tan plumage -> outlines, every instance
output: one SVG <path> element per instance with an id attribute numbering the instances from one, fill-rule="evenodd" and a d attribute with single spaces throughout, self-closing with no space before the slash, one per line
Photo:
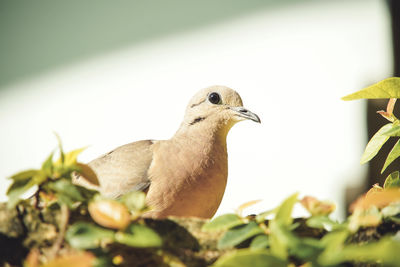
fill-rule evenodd
<path id="1" fill-rule="evenodd" d="M 237 122 L 247 118 L 260 123 L 258 116 L 243 108 L 240 96 L 232 89 L 222 86 L 214 86 L 199 91 L 192 99 L 187 107 L 184 119 L 179 129 L 171 139 L 159 141 L 148 140 L 131 143 L 118 148 L 89 163 L 90 167 L 95 171 L 100 183 L 99 191 L 104 195 L 115 198 L 132 190 L 141 190 L 147 192 L 147 202 L 153 209 L 147 215 L 152 217 L 161 218 L 171 215 L 180 216 L 193 216 L 205 218 L 211 218 L 217 210 L 222 199 L 226 185 L 228 172 L 226 138 L 229 130 Z M 78 175 L 74 178 L 76 183 L 93 188 L 84 177 Z"/>

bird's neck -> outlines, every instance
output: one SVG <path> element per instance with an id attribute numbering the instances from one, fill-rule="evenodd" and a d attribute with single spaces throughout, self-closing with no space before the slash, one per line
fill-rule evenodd
<path id="1" fill-rule="evenodd" d="M 187 124 L 184 122 L 175 134 L 172 139 L 181 138 L 189 139 L 195 143 L 200 142 L 204 144 L 217 144 L 226 146 L 226 138 L 228 133 L 230 129 L 233 125 L 219 123 L 217 127 L 215 124 L 203 122 L 199 122 L 195 124 Z"/>

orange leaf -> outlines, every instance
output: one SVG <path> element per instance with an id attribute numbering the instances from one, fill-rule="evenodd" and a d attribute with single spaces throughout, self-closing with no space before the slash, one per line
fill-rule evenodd
<path id="1" fill-rule="evenodd" d="M 379 111 L 375 112 L 381 115 L 381 116 L 388 120 L 393 122 L 393 119 L 391 118 L 391 114 L 388 113 L 388 112 L 381 110 Z"/>
<path id="2" fill-rule="evenodd" d="M 375 207 L 373 207 L 367 210 L 356 209 L 354 213 L 350 216 L 349 225 L 349 229 L 354 232 L 355 232 L 361 227 L 375 227 L 381 224 L 382 220 L 382 216 L 378 209 Z"/>
<path id="3" fill-rule="evenodd" d="M 386 111 L 380 110 L 382 111 L 377 111 L 378 115 L 379 114 L 388 120 L 392 122 L 394 122 L 395 118 L 393 115 L 393 110 L 397 99 L 396 98 L 392 98 L 388 100 L 390 101 L 388 102 Z"/>
<path id="4" fill-rule="evenodd" d="M 327 215 L 334 211 L 336 206 L 332 203 L 325 201 L 321 201 L 314 197 L 310 196 L 305 196 L 300 202 L 305 209 L 312 215 L 314 216 L 317 215 Z"/>
<path id="5" fill-rule="evenodd" d="M 63 256 L 57 258 L 53 260 L 42 266 L 43 267 L 71 267 L 69 266 L 78 267 L 89 267 L 93 266 L 95 261 L 94 260 L 95 258 L 93 254 L 88 252 L 78 252 L 80 253 L 76 253 Z"/>
<path id="6" fill-rule="evenodd" d="M 374 206 L 378 208 L 382 208 L 387 206 L 392 203 L 396 202 L 400 202 L 400 188 L 396 188 L 382 189 L 375 187 L 371 188 L 366 194 L 358 198 L 350 207 L 350 211 L 352 212 L 357 209 L 366 210 L 371 207 Z"/>
<path id="7" fill-rule="evenodd" d="M 377 183 L 375 184 L 367 191 L 366 196 L 367 197 L 369 197 L 378 192 L 382 192 L 384 190 L 383 187 L 379 186 L 379 184 Z"/>
<path id="8" fill-rule="evenodd" d="M 39 248 L 35 248 L 31 250 L 30 251 L 25 261 L 24 266 L 29 267 L 39 267 L 39 259 L 40 253 L 38 249 Z"/>
<path id="9" fill-rule="evenodd" d="M 359 226 L 370 227 L 378 226 L 381 222 L 381 218 L 373 215 L 363 215 L 358 217 L 358 222 Z"/>
<path id="10" fill-rule="evenodd" d="M 127 227 L 130 222 L 130 214 L 126 206 L 116 201 L 112 200 L 99 200 L 94 202 L 89 203 L 88 209 L 90 214 L 94 221 L 100 225 L 108 228 L 119 229 L 123 229 Z"/>

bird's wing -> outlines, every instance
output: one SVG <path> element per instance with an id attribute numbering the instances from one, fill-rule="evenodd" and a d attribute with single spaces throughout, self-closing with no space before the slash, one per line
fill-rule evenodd
<path id="1" fill-rule="evenodd" d="M 96 174 L 100 184 L 100 190 L 102 194 L 109 197 L 116 198 L 128 192 L 136 190 L 144 191 L 149 187 L 150 183 L 147 173 L 153 158 L 153 151 L 152 146 L 154 142 L 150 140 L 144 140 L 124 145 L 92 161 L 88 164 L 94 171 Z M 80 176 L 77 180 L 82 179 Z"/>

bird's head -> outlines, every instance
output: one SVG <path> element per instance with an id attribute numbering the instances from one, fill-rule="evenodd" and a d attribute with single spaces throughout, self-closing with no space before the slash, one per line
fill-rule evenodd
<path id="1" fill-rule="evenodd" d="M 243 107 L 243 104 L 240 95 L 234 90 L 224 86 L 213 86 L 201 90 L 191 99 L 187 107 L 183 123 L 183 126 L 188 129 L 192 128 L 209 129 L 215 131 L 221 131 L 226 134 L 235 123 L 248 119 L 260 123 L 260 118 L 254 113 Z"/>

